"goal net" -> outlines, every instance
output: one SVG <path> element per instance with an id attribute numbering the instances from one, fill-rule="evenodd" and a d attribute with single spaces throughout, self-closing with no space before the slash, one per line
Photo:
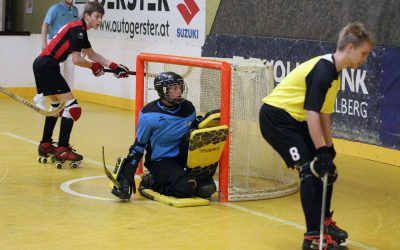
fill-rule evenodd
<path id="1" fill-rule="evenodd" d="M 229 125 L 230 133 L 217 172 L 220 201 L 231 201 L 265 199 L 284 196 L 296 192 L 298 188 L 298 178 L 293 175 L 293 171 L 288 170 L 279 156 L 264 140 L 259 129 L 258 116 L 262 98 L 271 92 L 274 87 L 273 67 L 267 62 L 259 59 L 228 58 L 194 58 L 155 54 L 141 53 L 136 59 L 137 75 L 136 98 L 136 123 L 140 111 L 144 104 L 158 98 L 158 94 L 154 89 L 154 77 L 160 72 L 172 71 L 182 75 L 188 88 L 188 94 L 187 99 L 193 103 L 198 114 L 203 114 L 215 109 L 221 109 L 221 124 Z"/>

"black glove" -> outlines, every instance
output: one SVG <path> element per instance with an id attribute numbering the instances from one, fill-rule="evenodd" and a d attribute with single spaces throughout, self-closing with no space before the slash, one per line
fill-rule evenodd
<path id="1" fill-rule="evenodd" d="M 109 67 L 111 69 L 115 72 L 114 75 L 117 78 L 124 78 L 128 77 L 128 75 L 129 69 L 125 66 L 121 64 L 117 64 L 112 62 Z"/>
<path id="2" fill-rule="evenodd" d="M 310 167 L 311 171 L 313 175 L 319 178 L 323 178 L 326 173 L 328 173 L 328 175 L 332 175 L 336 172 L 336 168 L 333 163 L 333 159 L 331 154 L 329 148 L 325 146 L 321 147 L 316 150 L 316 155 L 313 161 L 311 162 Z"/>
<path id="3" fill-rule="evenodd" d="M 135 177 L 135 173 L 138 165 L 136 159 L 130 158 L 128 154 L 128 158 L 118 159 L 117 165 L 114 172 L 116 173 L 118 172 L 117 176 L 117 180 L 120 185 L 120 190 L 115 187 L 113 188 L 112 193 L 121 199 L 130 199 L 131 195 L 136 192 Z M 119 168 L 119 173 L 118 171 Z"/>
<path id="4" fill-rule="evenodd" d="M 335 158 L 336 154 L 336 152 L 334 148 L 334 147 L 333 143 L 331 146 L 327 147 L 329 151 L 330 155 L 331 154 L 333 160 Z"/>
<path id="5" fill-rule="evenodd" d="M 198 127 L 199 123 L 203 120 L 203 116 L 199 115 L 198 116 L 197 115 L 195 119 L 191 124 L 190 129 L 198 129 Z"/>

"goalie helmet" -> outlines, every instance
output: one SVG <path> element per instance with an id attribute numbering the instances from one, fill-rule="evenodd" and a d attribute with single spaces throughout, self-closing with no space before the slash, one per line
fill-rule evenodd
<path id="1" fill-rule="evenodd" d="M 186 98 L 187 93 L 187 89 L 182 76 L 179 75 L 173 72 L 163 72 L 156 76 L 154 82 L 154 87 L 158 94 L 160 98 L 165 100 L 170 103 L 177 104 L 182 103 Z M 179 92 L 175 91 L 178 86 Z"/>

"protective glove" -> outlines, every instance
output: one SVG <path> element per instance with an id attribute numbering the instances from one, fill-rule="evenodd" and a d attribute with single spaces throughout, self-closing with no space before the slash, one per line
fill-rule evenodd
<path id="1" fill-rule="evenodd" d="M 328 184 L 331 184 L 336 181 L 337 177 L 337 172 L 336 167 L 333 162 L 332 152 L 331 151 L 328 147 L 324 146 L 319 148 L 318 148 L 316 152 L 316 155 L 310 165 L 310 169 L 313 175 L 317 177 L 318 178 L 322 179 L 327 172 L 328 175 Z"/>
<path id="2" fill-rule="evenodd" d="M 96 62 L 95 62 L 93 63 L 92 64 L 91 69 L 94 75 L 97 77 L 104 75 L 104 67 L 100 64 Z"/>
<path id="3" fill-rule="evenodd" d="M 115 71 L 114 76 L 117 78 L 124 78 L 128 77 L 128 75 L 129 69 L 125 66 L 121 64 L 117 64 L 113 62 L 112 62 L 109 67 L 111 69 L 114 71 Z"/>
<path id="4" fill-rule="evenodd" d="M 330 155 L 331 154 L 333 160 L 335 158 L 336 154 L 336 152 L 334 148 L 334 147 L 333 143 L 331 146 L 327 147 L 329 151 Z"/>

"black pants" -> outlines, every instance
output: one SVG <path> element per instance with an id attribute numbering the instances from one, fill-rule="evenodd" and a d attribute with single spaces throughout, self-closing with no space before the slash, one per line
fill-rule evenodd
<path id="1" fill-rule="evenodd" d="M 179 198 L 183 198 L 192 197 L 195 193 L 196 189 L 194 183 L 190 181 L 186 172 L 184 168 L 186 166 L 177 158 L 171 158 L 167 159 L 164 159 L 160 161 L 146 161 L 146 167 L 150 172 L 155 182 L 154 191 L 158 192 L 164 195 L 171 196 Z"/>

